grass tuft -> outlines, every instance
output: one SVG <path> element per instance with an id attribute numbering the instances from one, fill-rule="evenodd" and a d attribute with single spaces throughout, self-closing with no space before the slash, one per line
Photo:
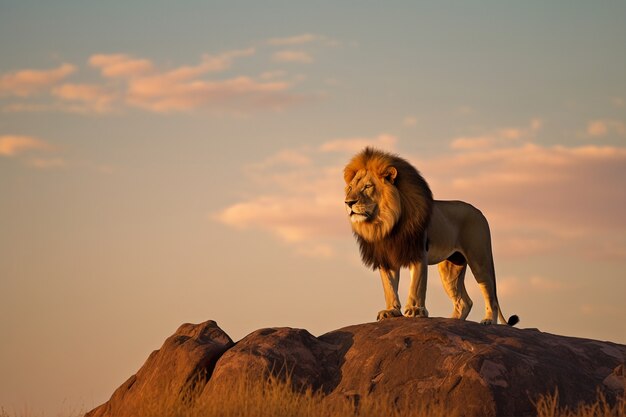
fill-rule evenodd
<path id="1" fill-rule="evenodd" d="M 598 391 L 597 398 L 594 403 L 580 403 L 576 409 L 571 409 L 567 407 L 559 407 L 559 398 L 558 389 L 552 394 L 544 395 L 539 397 L 535 404 L 538 417 L 622 417 L 626 416 L 626 395 L 622 395 L 613 406 L 607 400 L 605 395 L 600 391 Z"/>

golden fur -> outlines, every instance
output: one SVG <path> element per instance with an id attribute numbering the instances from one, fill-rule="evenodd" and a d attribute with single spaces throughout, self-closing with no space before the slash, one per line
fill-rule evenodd
<path id="1" fill-rule="evenodd" d="M 517 316 L 505 319 L 500 309 L 496 293 L 495 271 L 493 262 L 490 233 L 487 221 L 481 212 L 469 204 L 459 201 L 435 201 L 427 183 L 413 166 L 398 156 L 370 148 L 366 148 L 361 152 L 355 155 L 345 168 L 344 177 L 346 184 L 346 209 L 351 221 L 353 232 L 359 244 L 362 260 L 368 266 L 379 269 L 385 294 L 386 309 L 379 312 L 378 319 L 401 316 L 398 292 L 400 268 L 409 266 L 411 280 L 408 298 L 404 315 L 412 317 L 428 317 L 428 312 L 425 307 L 427 264 L 437 264 L 445 288 L 454 305 L 453 318 L 465 319 L 473 305 L 464 286 L 465 271 L 469 265 L 484 295 L 486 312 L 482 324 L 497 323 L 498 317 L 503 322 L 513 326 L 518 320 Z"/>

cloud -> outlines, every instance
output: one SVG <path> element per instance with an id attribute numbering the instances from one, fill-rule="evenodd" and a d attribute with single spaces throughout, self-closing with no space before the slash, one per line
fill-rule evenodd
<path id="1" fill-rule="evenodd" d="M 89 59 L 92 65 L 100 68 L 104 76 L 125 79 L 126 83 L 125 99 L 128 104 L 145 109 L 158 112 L 183 111 L 209 106 L 232 103 L 254 105 L 268 104 L 278 106 L 285 105 L 295 98 L 284 93 L 291 87 L 289 83 L 281 81 L 260 81 L 244 76 L 218 80 L 210 80 L 203 77 L 209 74 L 222 72 L 230 68 L 236 58 L 250 56 L 256 53 L 253 48 L 228 51 L 218 55 L 204 55 L 198 65 L 182 66 L 166 71 L 158 71 L 150 60 L 138 59 L 121 54 L 109 55 L 94 55 Z"/>
<path id="2" fill-rule="evenodd" d="M 0 77 L 0 95 L 11 95 L 23 97 L 27 97 L 45 90 L 49 88 L 76 71 L 76 69 L 72 64 L 65 63 L 58 67 L 47 70 L 39 70 L 27 69 L 5 74 Z"/>
<path id="3" fill-rule="evenodd" d="M 162 68 L 151 60 L 122 53 L 110 54 L 99 53 L 91 55 L 88 60 L 90 66 L 97 69 L 103 78 L 100 83 L 60 83 L 63 78 L 77 69 L 67 63 L 56 69 L 45 71 L 24 70 L 2 76 L 0 86 L 0 95 L 18 95 L 24 97 L 43 91 L 50 94 L 47 101 L 32 101 L 7 103 L 2 106 L 4 112 L 33 112 L 52 111 L 75 112 L 106 112 L 126 106 L 136 107 L 155 112 L 177 112 L 208 108 L 221 112 L 254 110 L 261 109 L 279 110 L 307 99 L 303 94 L 292 92 L 296 79 L 289 81 L 283 79 L 285 72 L 264 72 L 260 77 L 232 74 L 224 75 L 228 70 L 231 74 L 235 60 L 257 54 L 254 48 L 229 50 L 215 55 L 202 55 L 198 63 L 191 65 L 182 65 L 171 68 Z M 311 57 L 305 54 L 283 58 L 306 61 Z"/>
<path id="4" fill-rule="evenodd" d="M 181 111 L 216 105 L 224 106 L 232 103 L 255 106 L 260 106 L 264 104 L 280 107 L 290 103 L 295 98 L 284 93 L 290 88 L 290 84 L 286 82 L 260 82 L 248 77 L 243 76 L 225 80 L 215 81 L 210 81 L 195 79 L 182 79 L 165 74 L 131 80 L 128 87 L 127 102 L 135 106 L 158 112 Z"/>
<path id="5" fill-rule="evenodd" d="M 27 165 L 39 169 L 53 169 L 66 167 L 67 165 L 66 161 L 62 158 L 32 158 L 27 161 Z"/>
<path id="6" fill-rule="evenodd" d="M 542 128 L 543 122 L 537 118 L 530 121 L 529 126 L 521 128 L 515 127 L 504 128 L 495 130 L 482 135 L 474 136 L 463 136 L 453 139 L 450 145 L 451 149 L 458 150 L 471 150 L 492 148 L 496 146 L 511 146 L 523 139 L 530 139 Z"/>
<path id="7" fill-rule="evenodd" d="M 272 38 L 267 41 L 268 44 L 278 46 L 295 45 L 299 45 L 309 43 L 316 41 L 320 39 L 320 37 L 313 34 L 308 33 L 289 37 L 276 38 Z"/>
<path id="8" fill-rule="evenodd" d="M 315 195 L 308 196 L 299 193 L 293 197 L 263 196 L 232 205 L 218 214 L 217 219 L 223 223 L 240 229 L 259 228 L 270 232 L 290 243 L 302 242 L 314 238 L 332 237 L 337 235 L 336 221 L 327 221 L 335 217 L 333 213 L 342 213 L 342 205 L 341 198 L 330 204 L 325 197 L 318 201 Z"/>
<path id="9" fill-rule="evenodd" d="M 286 76 L 287 76 L 287 71 L 278 70 L 276 71 L 267 71 L 260 74 L 259 78 L 263 80 L 269 80 L 278 78 L 282 78 Z"/>
<path id="10" fill-rule="evenodd" d="M 274 53 L 272 57 L 274 61 L 278 62 L 289 63 L 313 63 L 313 57 L 309 54 L 303 51 L 283 50 Z"/>
<path id="11" fill-rule="evenodd" d="M 307 45 L 314 44 L 321 45 L 327 47 L 337 47 L 342 44 L 338 41 L 325 36 L 308 33 L 303 34 L 287 37 L 278 37 L 269 39 L 265 42 L 269 45 L 282 47 Z"/>
<path id="12" fill-rule="evenodd" d="M 356 153 L 368 146 L 378 148 L 384 150 L 394 150 L 398 138 L 392 135 L 383 133 L 374 138 L 366 138 L 362 137 L 339 139 L 329 141 L 324 143 L 320 147 L 321 152 L 335 152 Z"/>
<path id="13" fill-rule="evenodd" d="M 92 84 L 63 84 L 52 89 L 52 94 L 62 100 L 81 103 L 85 105 L 85 110 L 92 110 L 98 112 L 105 112 L 110 110 L 112 102 L 116 99 L 116 95 L 103 87 Z"/>
<path id="14" fill-rule="evenodd" d="M 343 206 L 343 156 L 328 159 L 326 154 L 317 148 L 281 150 L 257 163 L 244 167 L 243 171 L 254 185 L 255 192 L 250 196 L 211 215 L 212 219 L 241 230 L 253 229 L 268 232 L 290 246 L 294 253 L 307 257 L 328 258 L 336 256 L 336 243 L 351 236 L 349 223 L 345 217 Z"/>
<path id="15" fill-rule="evenodd" d="M 417 118 L 413 116 L 406 116 L 403 121 L 403 125 L 407 127 L 413 127 L 417 125 Z"/>
<path id="16" fill-rule="evenodd" d="M 124 98 L 127 104 L 156 112 L 186 111 L 204 107 L 229 105 L 280 108 L 296 101 L 297 97 L 286 92 L 291 88 L 291 84 L 285 81 L 272 81 L 267 77 L 258 80 L 245 76 L 239 76 L 223 79 L 208 79 L 207 75 L 226 71 L 231 68 L 236 58 L 251 56 L 256 53 L 254 48 L 228 51 L 217 55 L 204 55 L 198 64 L 182 66 L 163 71 L 158 69 L 150 60 L 136 58 L 121 54 L 106 55 L 100 54 L 91 56 L 90 64 L 99 68 L 105 77 L 122 79 L 125 83 Z"/>
<path id="17" fill-rule="evenodd" d="M 594 120 L 588 122 L 586 132 L 588 136 L 593 137 L 601 137 L 606 136 L 610 134 L 615 134 L 621 136 L 626 136 L 626 125 L 624 122 L 616 120 Z"/>
<path id="18" fill-rule="evenodd" d="M 30 136 L 10 135 L 2 135 L 0 138 L 0 155 L 7 157 L 11 157 L 16 156 L 22 153 L 34 150 L 45 150 L 50 149 L 50 145 L 40 140 Z"/>
<path id="19" fill-rule="evenodd" d="M 131 78 L 152 72 L 154 68 L 152 62 L 146 59 L 136 59 L 124 54 L 94 54 L 89 59 L 89 64 L 92 66 L 100 69 L 103 76 L 109 78 Z"/>

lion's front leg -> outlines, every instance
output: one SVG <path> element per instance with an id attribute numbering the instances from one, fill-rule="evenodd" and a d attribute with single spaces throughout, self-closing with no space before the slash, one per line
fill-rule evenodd
<path id="1" fill-rule="evenodd" d="M 402 316 L 400 303 L 398 295 L 398 289 L 400 273 L 400 269 L 392 270 L 380 268 L 380 273 L 385 297 L 386 309 L 379 312 L 377 316 L 378 321 L 389 318 Z"/>
<path id="2" fill-rule="evenodd" d="M 427 268 L 428 266 L 425 254 L 421 261 L 412 263 L 409 266 L 409 270 L 411 279 L 407 303 L 405 310 L 404 315 L 408 317 L 428 317 L 428 312 L 425 306 L 425 302 L 427 283 Z"/>

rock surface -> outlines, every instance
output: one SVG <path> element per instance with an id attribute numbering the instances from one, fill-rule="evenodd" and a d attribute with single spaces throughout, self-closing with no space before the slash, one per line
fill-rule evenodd
<path id="1" fill-rule="evenodd" d="M 215 321 L 209 321 L 197 325 L 184 324 L 178 328 L 175 334 L 168 338 L 160 349 L 152 353 L 138 372 L 117 388 L 109 401 L 86 414 L 90 417 L 139 417 L 137 410 L 145 410 L 144 404 L 152 402 L 158 404 L 163 402 L 153 400 L 165 397 L 178 397 L 184 389 L 200 375 L 211 373 L 217 361 L 222 355 L 226 351 L 234 345 L 230 337 L 218 327 Z"/>
<path id="2" fill-rule="evenodd" d="M 235 344 L 212 320 L 198 325 L 185 324 L 165 342 L 162 348 L 152 354 L 137 373 L 116 390 L 109 401 L 88 413 L 88 417 L 114 417 L 132 416 L 139 403 L 153 396 L 178 396 L 183 388 L 200 372 L 205 376 L 197 382 L 207 384 L 200 395 L 209 395 L 211 385 L 232 384 L 235 379 L 245 377 L 262 378 L 269 372 L 279 375 L 290 374 L 294 388 L 313 387 L 337 399 L 349 398 L 356 401 L 363 396 L 378 396 L 396 399 L 398 404 L 421 403 L 425 401 L 441 401 L 451 408 L 463 408 L 467 416 L 521 416 L 534 414 L 533 400 L 558 388 L 561 405 L 573 407 L 580 402 L 594 402 L 599 387 L 611 400 L 624 392 L 626 345 L 553 335 L 530 329 L 518 329 L 505 326 L 483 326 L 476 323 L 449 319 L 427 319 L 395 318 L 378 322 L 351 326 L 316 337 L 303 329 L 275 328 L 257 330 Z"/>

